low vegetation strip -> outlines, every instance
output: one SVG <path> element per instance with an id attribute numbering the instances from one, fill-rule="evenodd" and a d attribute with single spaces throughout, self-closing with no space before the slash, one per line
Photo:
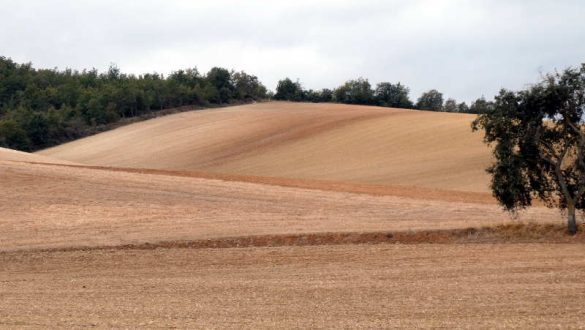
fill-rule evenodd
<path id="1" fill-rule="evenodd" d="M 585 244 L 585 233 L 581 229 L 578 235 L 569 236 L 564 226 L 552 224 L 509 224 L 489 227 L 459 229 L 384 232 L 346 233 L 315 233 L 271 235 L 258 235 L 185 241 L 164 241 L 152 243 L 128 244 L 113 246 L 85 246 L 29 250 L 25 252 L 57 252 L 80 251 L 109 250 L 145 250 L 182 248 L 187 249 L 263 247 L 296 246 L 376 244 L 469 244 L 536 243 L 570 243 Z"/>

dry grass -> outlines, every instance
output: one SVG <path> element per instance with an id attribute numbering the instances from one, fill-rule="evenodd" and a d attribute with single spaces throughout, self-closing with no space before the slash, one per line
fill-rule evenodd
<path id="1" fill-rule="evenodd" d="M 487 192 L 489 178 L 484 171 L 491 159 L 489 149 L 481 142 L 482 134 L 471 132 L 470 124 L 474 115 L 440 113 L 338 104 L 307 104 L 272 102 L 259 104 L 176 114 L 130 125 L 43 151 L 40 154 L 84 164 L 125 167 L 207 172 L 375 184 L 413 186 L 439 189 Z"/>

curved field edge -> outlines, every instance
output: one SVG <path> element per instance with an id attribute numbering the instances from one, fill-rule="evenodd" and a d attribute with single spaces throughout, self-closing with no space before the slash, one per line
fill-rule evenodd
<path id="1" fill-rule="evenodd" d="M 215 180 L 230 182 L 236 182 L 260 184 L 275 186 L 297 188 L 324 191 L 343 192 L 376 196 L 393 196 L 406 198 L 480 204 L 495 204 L 496 200 L 488 193 L 467 191 L 448 190 L 395 185 L 371 184 L 313 179 L 300 179 L 280 177 L 248 175 L 194 171 L 185 171 L 157 169 L 83 165 L 68 163 L 60 163 L 50 162 L 51 158 L 47 158 L 47 162 L 29 161 L 14 161 L 36 165 L 55 166 L 95 170 L 140 174 L 158 175 Z"/>
<path id="2" fill-rule="evenodd" d="M 276 235 L 324 233 L 386 232 L 453 229 L 496 225 L 519 221 L 531 223 L 563 223 L 558 211 L 536 207 L 520 213 L 515 221 L 497 205 L 486 203 L 466 203 L 398 196 L 383 196 L 270 185 L 256 183 L 91 169 L 73 166 L 59 166 L 0 161 L 0 179 L 3 183 L 0 196 L 4 202 L 0 204 L 0 231 L 5 234 L 0 243 L 0 250 L 43 248 L 66 248 L 72 246 L 103 246 L 168 241 L 216 239 L 257 235 Z"/>
<path id="3" fill-rule="evenodd" d="M 489 192 L 489 177 L 484 170 L 492 161 L 490 149 L 483 144 L 481 134 L 471 132 L 472 115 L 433 112 L 351 105 L 270 102 L 211 110 L 187 112 L 145 121 L 41 151 L 39 154 L 89 165 L 207 172 L 317 180 L 323 180 L 370 184 L 410 186 L 459 191 Z"/>
<path id="4" fill-rule="evenodd" d="M 72 162 L 58 159 L 38 154 L 31 153 L 0 147 L 0 161 L 20 162 L 27 163 L 50 164 L 62 164 L 73 165 L 76 163 Z"/>

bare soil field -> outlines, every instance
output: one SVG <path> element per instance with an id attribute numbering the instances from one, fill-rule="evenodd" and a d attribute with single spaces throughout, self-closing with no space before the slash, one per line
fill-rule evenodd
<path id="1" fill-rule="evenodd" d="M 71 165 L 75 164 L 75 163 L 64 160 L 57 159 L 37 154 L 28 153 L 10 149 L 2 148 L 0 146 L 0 160 L 5 161 L 19 162 L 26 163 L 42 163 L 63 164 L 67 164 Z"/>
<path id="2" fill-rule="evenodd" d="M 350 105 L 271 102 L 257 104 L 181 113 L 137 123 L 42 151 L 42 155 L 85 164 L 123 167 L 167 169 L 305 179 L 314 179 L 360 183 L 414 186 L 453 190 L 487 192 L 489 179 L 484 170 L 490 162 L 490 150 L 481 142 L 482 134 L 471 132 L 470 124 L 474 115 L 442 113 Z"/>
<path id="3" fill-rule="evenodd" d="M 582 244 L 419 244 L 415 245 L 359 245 L 269 248 L 123 250 L 32 253 L 26 252 L 0 254 L 0 327 L 65 328 L 136 328 L 299 328 L 530 328 L 583 328 L 583 311 L 585 307 L 585 258 Z"/>
<path id="4" fill-rule="evenodd" d="M 559 212 L 536 205 L 513 218 L 499 207 L 489 193 L 484 169 L 490 162 L 490 151 L 468 127 L 473 116 L 345 105 L 272 103 L 268 103 L 176 114 L 126 126 L 31 155 L 0 148 L 0 328 L 133 328 L 137 327 L 220 328 L 505 328 L 583 328 L 585 257 L 585 234 L 567 237 L 561 227 L 565 221 Z"/>
<path id="5" fill-rule="evenodd" d="M 521 213 L 515 221 L 496 204 L 480 202 L 456 202 L 431 195 L 421 198 L 310 189 L 264 184 L 180 176 L 129 172 L 46 164 L 0 161 L 0 201 L 0 233 L 0 250 L 114 245 L 164 241 L 301 233 L 397 231 L 466 228 L 522 221 L 534 223 L 563 223 L 558 211 L 537 207 Z"/>

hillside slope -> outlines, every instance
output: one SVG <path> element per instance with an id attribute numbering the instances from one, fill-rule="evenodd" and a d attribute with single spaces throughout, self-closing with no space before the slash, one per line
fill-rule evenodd
<path id="1" fill-rule="evenodd" d="M 507 223 L 512 220 L 498 205 L 484 202 L 457 202 L 458 198 L 447 198 L 450 192 L 438 195 L 419 193 L 416 198 L 399 196 L 312 189 L 215 179 L 93 168 L 71 165 L 35 164 L 0 160 L 0 233 L 0 251 L 24 249 L 152 243 L 163 241 L 207 239 L 259 235 L 425 230 L 464 228 Z M 523 212 L 521 218 L 535 222 L 559 222 L 558 211 L 536 207 Z"/>
<path id="2" fill-rule="evenodd" d="M 64 164 L 75 164 L 72 162 L 53 158 L 41 155 L 28 153 L 10 149 L 0 147 L 0 161 L 22 162 L 35 163 L 41 163 Z"/>
<path id="3" fill-rule="evenodd" d="M 489 179 L 484 171 L 491 159 L 489 150 L 481 141 L 481 134 L 471 132 L 470 123 L 473 119 L 473 115 L 440 113 L 350 105 L 273 102 L 176 114 L 131 125 L 42 151 L 38 154 L 70 161 L 94 165 L 200 171 L 236 174 L 413 186 L 468 191 L 487 192 Z"/>

